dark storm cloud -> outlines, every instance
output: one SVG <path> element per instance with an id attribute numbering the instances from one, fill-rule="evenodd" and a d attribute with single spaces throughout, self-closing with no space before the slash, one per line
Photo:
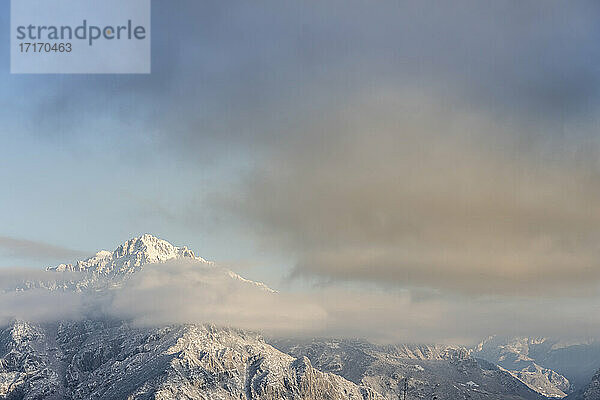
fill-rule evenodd
<path id="1" fill-rule="evenodd" d="M 172 150 L 198 161 L 230 154 L 262 155 L 272 141 L 287 140 L 289 128 L 304 124 L 317 113 L 341 106 L 352 96 L 374 86 L 434 88 L 465 100 L 474 107 L 490 109 L 503 116 L 525 115 L 538 123 L 558 123 L 591 112 L 598 99 L 600 82 L 596 65 L 599 58 L 597 4 L 584 2 L 566 5 L 560 2 L 487 2 L 463 1 L 450 3 L 406 2 L 381 2 L 376 6 L 363 2 L 270 2 L 258 4 L 238 1 L 226 3 L 184 1 L 176 3 L 153 2 L 153 74 L 149 76 L 20 77 L 11 82 L 38 102 L 31 127 L 46 126 L 41 136 L 57 136 L 67 141 L 90 130 L 90 124 L 106 118 L 120 120 L 120 134 L 137 135 L 158 146 Z"/>

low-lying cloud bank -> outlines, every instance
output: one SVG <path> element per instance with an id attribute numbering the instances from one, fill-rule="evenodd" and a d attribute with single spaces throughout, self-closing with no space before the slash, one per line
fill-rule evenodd
<path id="1" fill-rule="evenodd" d="M 170 262 L 171 263 L 147 266 L 143 271 L 134 275 L 120 289 L 112 291 L 110 303 L 106 309 L 108 313 L 126 318 L 133 318 L 137 323 L 149 325 L 170 323 L 208 322 L 220 325 L 228 325 L 247 329 L 280 332 L 289 332 L 316 329 L 316 325 L 326 320 L 326 311 L 316 303 L 308 301 L 306 297 L 274 292 L 252 282 L 245 281 L 233 276 L 226 270 L 219 267 L 207 266 L 198 263 Z"/>
<path id="2" fill-rule="evenodd" d="M 0 270 L 0 323 L 6 323 L 14 318 L 42 322 L 50 322 L 54 320 L 105 317 L 131 320 L 140 325 L 154 325 L 192 323 L 210 323 L 271 332 L 285 332 L 313 330 L 326 319 L 326 311 L 316 303 L 307 301 L 307 297 L 278 293 L 260 284 L 245 280 L 223 268 L 198 262 L 173 262 L 145 265 L 144 269 L 124 278 L 113 279 L 86 273 L 44 271 Z"/>
<path id="3" fill-rule="evenodd" d="M 495 298 L 450 297 L 430 292 L 388 291 L 351 288 L 338 286 L 321 288 L 298 294 L 275 292 L 231 276 L 227 270 L 198 263 L 169 262 L 165 264 L 147 265 L 143 270 L 132 275 L 121 284 L 101 291 L 95 290 L 74 291 L 60 288 L 69 283 L 77 281 L 77 275 L 52 272 L 33 272 L 1 271 L 0 278 L 4 291 L 0 292 L 0 324 L 4 324 L 15 318 L 49 323 L 55 320 L 105 317 L 131 320 L 138 325 L 156 325 L 190 323 L 211 323 L 259 331 L 276 336 L 302 336 L 362 337 L 379 342 L 446 342 L 471 344 L 490 334 L 574 337 L 594 337 L 600 330 L 600 322 L 589 318 L 600 305 L 600 298 L 594 297 L 577 300 L 561 301 L 545 298 L 515 298 L 500 302 Z M 51 291 L 47 287 L 58 288 Z"/>

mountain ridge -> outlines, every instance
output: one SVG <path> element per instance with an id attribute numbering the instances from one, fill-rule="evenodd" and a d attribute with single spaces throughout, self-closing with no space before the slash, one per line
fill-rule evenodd
<path id="1" fill-rule="evenodd" d="M 541 387 L 543 392 L 554 397 L 564 397 L 587 386 L 595 372 L 600 368 L 600 343 L 590 340 L 565 342 L 561 340 L 544 337 L 531 337 L 519 336 L 509 337 L 493 335 L 486 338 L 474 348 L 473 355 L 499 365 L 505 368 L 532 387 Z"/>
<path id="2" fill-rule="evenodd" d="M 136 327 L 126 322 L 85 320 L 72 322 L 65 321 L 54 324 L 33 324 L 16 321 L 0 332 L 0 398 L 11 399 L 79 400 L 98 399 L 153 399 L 157 400 L 180 399 L 254 399 L 258 400 L 299 399 L 324 400 L 384 400 L 381 396 L 364 387 L 360 387 L 336 375 L 317 371 L 306 358 L 294 358 L 277 350 L 265 342 L 259 334 L 230 328 L 221 328 L 208 324 L 203 325 L 191 324 L 150 328 Z"/>

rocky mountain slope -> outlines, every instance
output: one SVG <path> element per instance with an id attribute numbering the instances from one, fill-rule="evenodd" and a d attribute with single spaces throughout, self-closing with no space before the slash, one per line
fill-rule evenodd
<path id="1" fill-rule="evenodd" d="M 138 328 L 122 322 L 98 321 L 63 322 L 52 325 L 36 325 L 18 321 L 0 332 L 0 398 L 11 399 L 228 399 L 281 399 L 374 400 L 383 398 L 371 390 L 354 384 L 336 375 L 317 371 L 306 357 L 294 358 L 279 351 L 264 342 L 259 335 L 237 330 L 195 325 L 173 326 L 158 328 Z"/>
<path id="2" fill-rule="evenodd" d="M 565 400 L 600 400 L 600 369 L 594 375 L 591 380 L 586 386 L 572 394 L 568 396 Z"/>
<path id="3" fill-rule="evenodd" d="M 285 339 L 286 340 L 273 340 L 273 345 L 283 351 L 297 357 L 306 357 L 320 370 L 337 374 L 359 385 L 368 387 L 390 399 L 395 399 L 404 392 L 405 381 L 407 384 L 407 399 L 496 399 L 544 399 L 545 397 L 532 390 L 505 370 L 491 363 L 471 357 L 467 349 L 459 347 L 436 345 L 429 346 L 421 345 L 380 346 L 358 340 L 317 340 L 301 341 Z"/>
<path id="4" fill-rule="evenodd" d="M 560 341 L 547 338 L 505 337 L 491 336 L 480 343 L 474 350 L 474 355 L 504 367 L 532 387 L 549 396 L 562 397 L 574 391 L 580 390 L 588 384 L 594 372 L 600 368 L 600 344 L 592 341 L 588 342 L 565 343 Z"/>

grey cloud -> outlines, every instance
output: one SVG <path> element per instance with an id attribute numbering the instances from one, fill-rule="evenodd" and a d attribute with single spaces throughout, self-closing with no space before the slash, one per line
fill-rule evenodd
<path id="1" fill-rule="evenodd" d="M 462 1 L 444 4 L 415 1 L 383 1 L 376 7 L 359 1 L 318 3 L 270 1 L 262 4 L 183 1 L 177 4 L 157 3 L 153 9 L 153 74 L 149 76 L 31 77 L 18 81 L 18 92 L 30 92 L 37 102 L 32 131 L 40 134 L 37 126 L 46 126 L 42 135 L 80 146 L 80 136 L 98 134 L 93 128 L 112 118 L 120 125 L 111 137 L 123 144 L 125 154 L 131 146 L 176 153 L 179 160 L 204 163 L 240 156 L 259 159 L 274 141 L 289 140 L 290 130 L 299 125 L 309 128 L 315 113 L 326 112 L 367 89 L 380 86 L 402 88 L 414 86 L 448 92 L 472 105 L 509 118 L 525 115 L 541 124 L 563 123 L 594 114 L 600 91 L 600 78 L 596 66 L 600 56 L 595 33 L 597 4 L 585 2 L 566 5 L 561 2 L 493 2 Z"/>
<path id="2" fill-rule="evenodd" d="M 33 260 L 60 260 L 62 261 L 88 255 L 88 253 L 50 244 L 43 242 L 5 236 L 0 236 L 0 251 L 6 255 L 22 259 Z"/>
<path id="3" fill-rule="evenodd" d="M 327 318 L 313 334 L 334 337 L 362 337 L 381 343 L 441 343 L 475 345 L 483 338 L 493 334 L 512 336 L 551 337 L 578 340 L 596 338 L 600 323 L 589 315 L 596 315 L 600 302 L 598 296 L 584 299 L 562 299 L 515 297 L 509 299 L 492 296 L 473 297 L 433 295 L 423 300 L 410 291 L 390 291 L 329 288 L 313 293 L 311 297 L 327 311 Z"/>
<path id="4" fill-rule="evenodd" d="M 218 196 L 212 200 L 215 207 L 224 207 L 234 220 L 241 218 L 265 246 L 286 251 L 297 256 L 296 274 L 344 280 L 368 281 L 403 286 L 419 286 L 479 293 L 520 293 L 534 295 L 559 289 L 562 295 L 593 288 L 600 279 L 599 225 L 600 177 L 598 141 L 575 144 L 542 134 L 525 121 L 506 123 L 455 101 L 450 107 L 443 96 L 423 96 L 421 92 L 396 92 L 385 89 L 358 97 L 336 113 L 312 121 L 313 127 L 296 141 L 275 147 L 262 166 L 249 174 L 237 193 Z"/>

